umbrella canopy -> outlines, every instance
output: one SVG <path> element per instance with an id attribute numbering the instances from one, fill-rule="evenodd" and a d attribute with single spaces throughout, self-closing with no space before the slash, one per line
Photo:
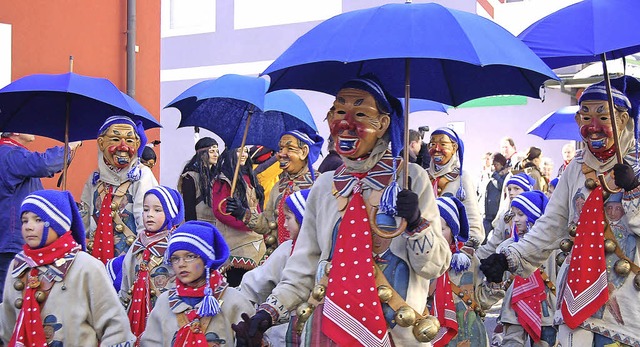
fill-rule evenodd
<path id="1" fill-rule="evenodd" d="M 21 132 L 39 135 L 65 142 L 65 127 L 68 113 L 68 141 L 95 139 L 100 127 L 108 117 L 115 115 L 125 115 L 142 122 L 145 129 L 161 126 L 149 112 L 136 101 L 120 91 L 114 84 L 107 79 L 85 76 L 69 72 L 64 74 L 36 74 L 23 77 L 0 89 L 0 129 L 4 131 Z"/>
<path id="2" fill-rule="evenodd" d="M 406 4 L 392 4 L 340 14 L 321 23 L 299 38 L 262 73 L 271 77 L 271 89 L 308 89 L 335 95 L 344 81 L 373 72 L 382 82 L 390 93 L 398 97 L 405 97 L 405 76 L 410 82 L 410 98 L 433 100 L 448 105 L 457 106 L 469 100 L 491 95 L 514 94 L 539 98 L 539 88 L 545 80 L 557 77 L 549 67 L 518 39 L 496 23 L 475 14 L 453 10 L 434 3 Z M 409 76 L 405 74 L 407 61 L 411 61 Z"/>
<path id="3" fill-rule="evenodd" d="M 237 147 L 241 146 L 247 122 L 251 113 L 245 144 L 262 145 L 272 149 L 278 149 L 279 135 L 285 131 L 300 129 L 304 129 L 309 132 L 318 132 L 311 114 L 303 100 L 294 92 L 285 90 L 267 93 L 268 81 L 263 78 L 235 75 L 231 74 L 222 76 L 215 80 L 209 80 L 201 82 L 191 87 L 170 102 L 166 107 L 175 107 L 181 111 L 181 119 L 178 127 L 197 126 L 210 130 L 219 136 L 225 143 L 226 147 Z"/>
<path id="4" fill-rule="evenodd" d="M 640 51 L 640 38 L 637 34 L 637 21 L 640 16 L 640 7 L 637 0 L 584 0 L 547 15 L 526 28 L 518 37 L 552 68 L 556 68 L 601 60 L 601 55 L 605 53 L 608 60 L 623 57 Z M 571 28 L 580 28 L 576 30 L 567 30 Z"/>
<path id="5" fill-rule="evenodd" d="M 411 98 L 410 101 L 410 112 L 430 111 L 434 111 L 438 112 L 447 113 L 448 106 L 441 103 L 429 100 L 419 99 L 415 99 Z M 405 103 L 405 98 L 398 98 L 403 106 Z"/>
<path id="6" fill-rule="evenodd" d="M 557 140 L 569 140 L 582 141 L 578 125 L 575 121 L 575 116 L 580 106 L 567 106 L 550 113 L 540 119 L 530 127 L 527 131 L 528 134 L 539 136 L 543 139 L 548 140 L 556 139 Z"/>

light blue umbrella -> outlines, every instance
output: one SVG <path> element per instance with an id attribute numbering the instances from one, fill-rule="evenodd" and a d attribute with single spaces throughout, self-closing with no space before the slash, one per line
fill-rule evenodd
<path id="1" fill-rule="evenodd" d="M 535 135 L 545 140 L 550 140 L 554 139 L 559 140 L 567 140 L 582 141 L 578 125 L 575 121 L 575 116 L 580 107 L 576 105 L 574 106 L 566 106 L 548 114 L 537 121 L 527 131 L 528 134 Z"/>

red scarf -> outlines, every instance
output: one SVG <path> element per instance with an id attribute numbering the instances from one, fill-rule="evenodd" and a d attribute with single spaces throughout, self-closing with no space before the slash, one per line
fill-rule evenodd
<path id="1" fill-rule="evenodd" d="M 103 198 L 96 229 L 94 236 L 94 241 L 92 255 L 99 260 L 106 264 L 110 259 L 114 258 L 114 247 L 113 224 L 113 220 L 111 206 L 113 195 L 113 187 L 109 186 L 108 191 Z"/>
<path id="2" fill-rule="evenodd" d="M 431 314 L 437 318 L 440 323 L 440 329 L 432 342 L 433 347 L 442 347 L 447 345 L 451 339 L 457 335 L 459 326 L 458 326 L 456 310 L 455 304 L 453 300 L 453 293 L 448 271 L 436 280 L 436 286 Z"/>
<path id="3" fill-rule="evenodd" d="M 607 302 L 609 297 L 607 288 L 608 282 L 604 249 L 604 206 L 602 187 L 598 186 L 592 192 L 587 199 L 580 214 L 566 282 L 567 286 L 564 291 L 561 308 L 563 318 L 568 327 L 575 329 L 598 310 Z"/>
<path id="4" fill-rule="evenodd" d="M 25 149 L 27 148 L 18 142 L 10 138 L 0 138 L 0 145 L 10 145 L 20 147 Z"/>
<path id="5" fill-rule="evenodd" d="M 23 245 L 24 254 L 34 262 L 37 266 L 30 268 L 26 287 L 23 297 L 23 304 L 18 316 L 14 330 L 8 346 L 48 346 L 42 322 L 39 303 L 35 300 L 35 294 L 39 289 L 40 286 L 38 266 L 53 264 L 58 259 L 62 258 L 79 246 L 73 238 L 71 232 L 67 232 L 49 245 L 38 249 L 31 249 L 28 245 Z"/>
<path id="6" fill-rule="evenodd" d="M 290 232 L 284 227 L 285 217 L 284 208 L 287 197 L 292 193 L 293 189 L 293 181 L 289 181 L 288 185 L 283 191 L 282 196 L 278 204 L 277 209 L 278 213 L 277 220 L 277 224 L 278 232 L 277 237 L 278 241 L 278 245 L 290 239 Z"/>
<path id="7" fill-rule="evenodd" d="M 151 251 L 146 247 L 143 252 L 142 258 L 136 280 L 132 288 L 132 297 L 128 312 L 128 316 L 130 323 L 131 329 L 134 335 L 139 338 L 146 328 L 146 321 L 151 310 L 150 303 L 149 274 L 148 267 Z M 136 345 L 140 344 L 137 340 Z"/>
<path id="8" fill-rule="evenodd" d="M 326 298 L 322 312 L 322 332 L 340 346 L 361 346 L 374 347 L 391 345 L 386 323 L 378 296 L 373 271 L 371 230 L 365 205 L 361 192 L 361 185 L 359 181 L 353 190 L 353 195 L 347 207 L 339 228 L 329 275 Z"/>
<path id="9" fill-rule="evenodd" d="M 514 277 L 511 306 L 517 316 L 518 321 L 535 342 L 539 342 L 541 338 L 542 312 L 542 308 L 541 303 L 546 299 L 545 286 L 538 268 L 532 275 L 525 279 L 519 276 Z"/>
<path id="10" fill-rule="evenodd" d="M 616 151 L 616 147 L 615 145 L 603 152 L 599 152 L 595 153 L 591 152 L 596 158 L 602 162 L 604 162 L 615 155 Z"/>
<path id="11" fill-rule="evenodd" d="M 190 323 L 179 328 L 178 332 L 176 334 L 175 346 L 184 346 L 207 347 L 208 345 L 203 330 L 191 325 L 195 321 L 199 321 L 201 317 L 197 314 L 197 310 L 194 309 L 185 314 Z M 204 297 L 205 285 L 195 288 L 184 285 L 180 280 L 176 279 L 176 291 L 180 297 Z M 210 286 L 213 292 L 222 283 L 222 277 L 219 272 L 216 270 L 211 273 L 210 280 Z"/>

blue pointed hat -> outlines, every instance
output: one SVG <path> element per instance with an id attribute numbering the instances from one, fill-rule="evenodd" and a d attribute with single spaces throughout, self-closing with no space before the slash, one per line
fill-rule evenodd
<path id="1" fill-rule="evenodd" d="M 107 119 L 100 128 L 98 132 L 98 137 L 106 131 L 111 125 L 118 124 L 126 124 L 131 125 L 134 129 L 140 140 L 140 146 L 137 152 L 138 157 L 142 157 L 143 152 L 147 142 L 147 138 L 145 132 L 145 130 L 141 121 L 134 122 L 132 119 L 126 116 L 116 115 L 118 116 L 112 116 Z"/>
<path id="2" fill-rule="evenodd" d="M 462 180 L 463 170 L 464 148 L 464 144 L 462 140 L 454 130 L 448 127 L 441 127 L 432 132 L 431 136 L 441 134 L 447 135 L 451 140 L 456 143 L 458 147 L 457 152 L 460 165 L 460 185 L 458 191 L 456 192 L 456 196 L 459 200 L 464 201 L 466 197 L 466 193 L 463 187 Z"/>
<path id="3" fill-rule="evenodd" d="M 528 222 L 532 224 L 536 222 L 544 213 L 548 202 L 547 196 L 541 191 L 534 190 L 532 191 L 527 191 L 515 197 L 511 203 L 511 206 L 519 209 L 528 217 Z"/>
<path id="4" fill-rule="evenodd" d="M 285 202 L 293 214 L 294 214 L 299 225 L 302 225 L 306 207 L 306 201 L 310 191 L 310 189 L 304 189 L 294 193 L 290 195 L 286 198 Z"/>
<path id="5" fill-rule="evenodd" d="M 523 189 L 525 192 L 533 190 L 533 187 L 536 183 L 534 178 L 527 174 L 523 172 L 510 176 L 512 177 L 507 180 L 506 185 L 516 185 Z"/>
<path id="6" fill-rule="evenodd" d="M 301 129 L 298 130 L 286 131 L 279 136 L 281 137 L 288 134 L 295 137 L 299 140 L 303 142 L 308 145 L 309 149 L 308 158 L 308 168 L 310 172 L 313 179 L 315 180 L 315 174 L 312 166 L 317 160 L 320 154 L 324 140 L 318 133 L 309 133 L 308 131 Z"/>
<path id="7" fill-rule="evenodd" d="M 164 186 L 157 186 L 150 189 L 145 193 L 145 197 L 149 194 L 155 195 L 159 200 L 163 208 L 165 216 L 165 222 L 158 231 L 164 230 L 165 228 L 170 230 L 184 221 L 184 203 L 181 194 L 175 189 Z"/>

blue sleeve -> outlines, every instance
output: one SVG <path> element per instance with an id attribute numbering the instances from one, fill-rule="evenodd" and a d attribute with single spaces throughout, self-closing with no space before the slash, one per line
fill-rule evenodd
<path id="1" fill-rule="evenodd" d="M 20 180 L 30 177 L 51 177 L 56 173 L 62 170 L 63 166 L 64 147 L 53 147 L 48 149 L 44 153 L 32 152 L 25 150 L 12 150 L 7 153 L 7 157 L 5 161 L 7 165 L 6 169 L 9 174 Z"/>

